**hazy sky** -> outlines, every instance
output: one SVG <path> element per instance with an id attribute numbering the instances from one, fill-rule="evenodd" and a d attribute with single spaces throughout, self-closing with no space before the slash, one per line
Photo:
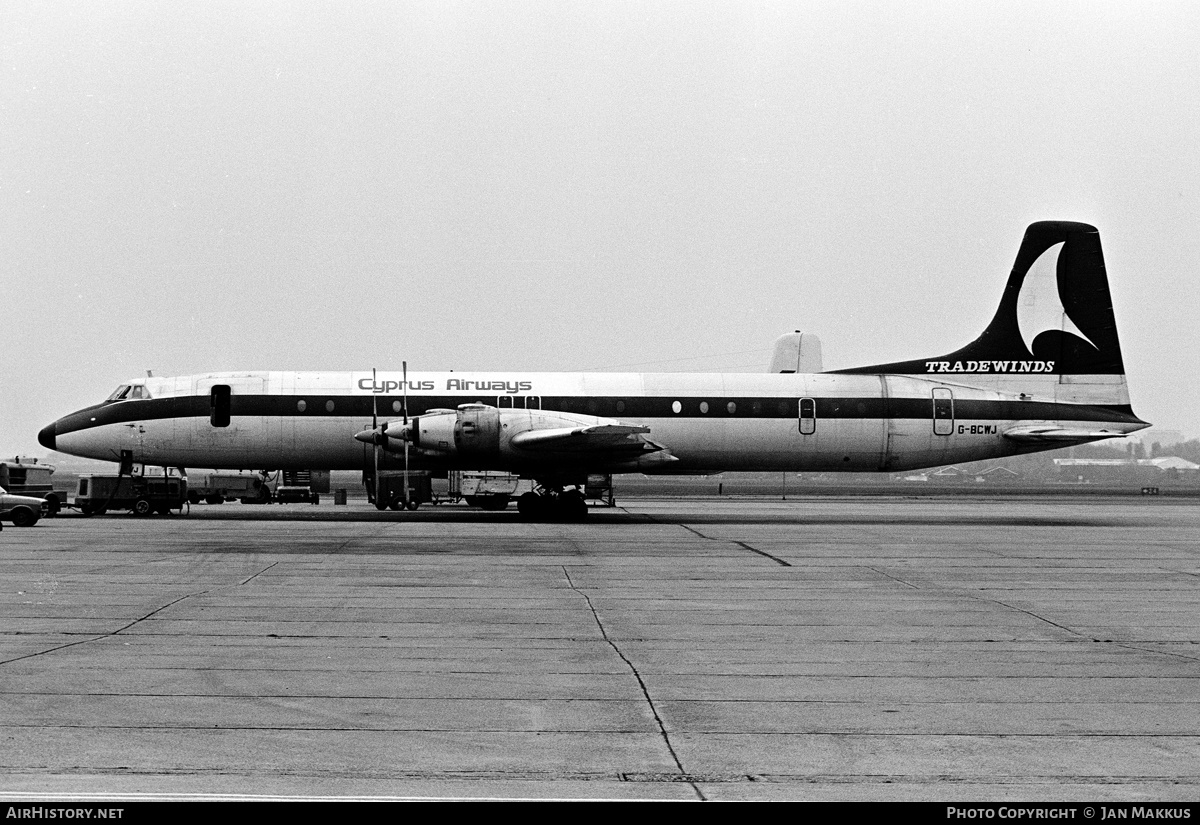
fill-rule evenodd
<path id="1" fill-rule="evenodd" d="M 0 456 L 43 453 L 35 433 L 56 418 L 105 397 L 124 378 L 233 369 L 413 369 L 765 371 L 774 337 L 796 328 L 822 336 L 827 369 L 943 354 L 975 338 L 992 316 L 1027 223 L 1043 219 L 1084 220 L 1101 230 L 1135 411 L 1160 427 L 1200 436 L 1197 315 L 1200 308 L 1200 3 L 508 2 L 55 2 L 11 0 L 0 6 L 0 301 L 6 332 L 0 358 Z"/>

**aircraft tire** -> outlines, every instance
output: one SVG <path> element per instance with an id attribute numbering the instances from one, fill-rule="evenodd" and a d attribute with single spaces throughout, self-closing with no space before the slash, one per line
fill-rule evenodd
<path id="1" fill-rule="evenodd" d="M 582 494 L 577 491 L 573 491 L 560 494 L 557 503 L 560 517 L 567 521 L 585 521 L 588 514 L 588 507 Z"/>
<path id="2" fill-rule="evenodd" d="M 528 520 L 538 521 L 551 518 L 555 512 L 555 501 L 545 496 L 532 492 L 527 492 L 518 498 L 517 505 L 519 513 Z"/>
<path id="3" fill-rule="evenodd" d="M 150 501 L 144 498 L 140 498 L 135 501 L 132 509 L 133 515 L 140 517 L 148 516 L 152 512 L 153 507 Z"/>

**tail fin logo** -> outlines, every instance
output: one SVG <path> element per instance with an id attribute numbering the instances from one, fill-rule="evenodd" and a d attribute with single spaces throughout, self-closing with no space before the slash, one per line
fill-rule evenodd
<path id="1" fill-rule="evenodd" d="M 896 362 L 838 371 L 852 373 L 930 374 L 935 372 L 1040 373 L 1062 376 L 1122 376 L 1124 371 L 1100 239 L 1095 227 L 1082 223 L 1062 221 L 1042 221 L 1028 226 L 994 315 L 982 334 L 969 344 L 941 357 Z M 1084 383 L 1079 380 L 1059 380 L 1063 383 Z"/>
<path id="2" fill-rule="evenodd" d="M 1059 331 L 1077 336 L 1098 351 L 1099 347 L 1077 327 L 1067 314 L 1059 292 L 1058 281 L 1058 259 L 1066 242 L 1060 242 L 1046 249 L 1029 268 L 1022 284 L 1016 307 L 1018 328 L 1028 351 L 1033 354 L 1033 344 L 1038 335 L 1046 331 Z"/>

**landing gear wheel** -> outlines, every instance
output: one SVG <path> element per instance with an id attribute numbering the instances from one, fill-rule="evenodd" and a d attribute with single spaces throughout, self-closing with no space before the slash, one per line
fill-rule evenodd
<path id="1" fill-rule="evenodd" d="M 526 492 L 519 497 L 517 503 L 518 512 L 523 516 L 530 519 L 540 518 L 544 515 L 547 509 L 547 503 L 544 497 L 534 492 Z"/>
<path id="2" fill-rule="evenodd" d="M 148 516 L 152 511 L 153 507 L 150 501 L 144 498 L 140 498 L 135 501 L 132 509 L 133 515 L 140 517 Z"/>
<path id="3" fill-rule="evenodd" d="M 560 495 L 556 502 L 560 517 L 568 521 L 582 521 L 586 519 L 588 514 L 588 507 L 583 494 L 578 491 L 570 491 Z"/>

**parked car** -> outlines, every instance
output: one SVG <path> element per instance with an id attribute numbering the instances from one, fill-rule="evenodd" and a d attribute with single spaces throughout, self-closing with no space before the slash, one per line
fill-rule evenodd
<path id="1" fill-rule="evenodd" d="M 0 486 L 0 519 L 10 520 L 17 527 L 33 526 L 39 519 L 47 514 L 48 504 L 44 499 L 18 495 L 10 494 Z"/>

